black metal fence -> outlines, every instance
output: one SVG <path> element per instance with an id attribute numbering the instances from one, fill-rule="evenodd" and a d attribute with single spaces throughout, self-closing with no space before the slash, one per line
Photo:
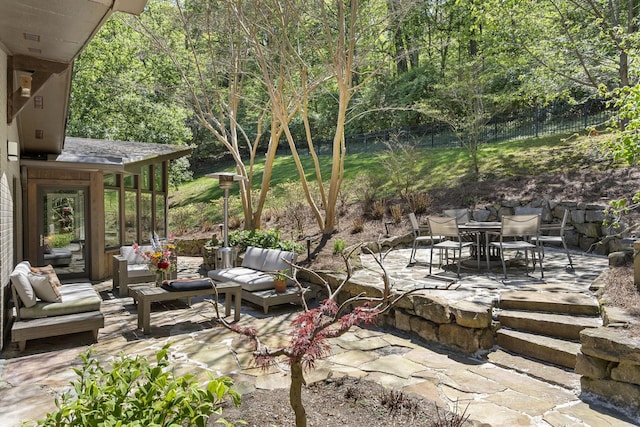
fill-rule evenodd
<path id="1" fill-rule="evenodd" d="M 578 132 L 583 131 L 588 127 L 602 125 L 611 117 L 611 111 L 607 110 L 604 100 L 592 100 L 582 105 L 569 105 L 565 103 L 559 103 L 544 107 L 537 107 L 533 109 L 521 110 L 494 116 L 483 128 L 480 139 L 481 143 L 489 143 L 521 138 L 537 137 L 550 134 Z M 391 129 L 373 133 L 346 136 L 346 146 L 349 154 L 380 151 L 388 147 L 384 144 L 392 139 L 399 142 L 427 148 L 446 147 L 460 147 L 460 141 L 453 131 L 443 123 L 433 123 L 426 125 Z M 330 155 L 332 151 L 332 141 L 328 140 L 314 141 L 315 147 L 319 155 Z M 298 148 L 301 155 L 309 152 L 306 144 Z M 284 153 L 290 151 L 284 143 L 279 150 Z"/>

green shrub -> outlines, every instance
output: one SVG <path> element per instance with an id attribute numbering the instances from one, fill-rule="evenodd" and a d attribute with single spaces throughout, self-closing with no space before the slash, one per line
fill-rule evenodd
<path id="1" fill-rule="evenodd" d="M 338 254 L 342 252 L 346 248 L 346 244 L 347 244 L 346 240 L 338 238 L 334 240 L 333 247 L 333 254 Z"/>
<path id="2" fill-rule="evenodd" d="M 275 229 L 269 230 L 237 230 L 229 233 L 229 245 L 238 247 L 241 253 L 249 246 L 264 248 L 278 249 L 295 252 L 302 252 L 302 246 L 291 240 L 281 240 L 280 233 L 279 231 Z"/>
<path id="3" fill-rule="evenodd" d="M 152 366 L 146 358 L 139 356 L 134 357 L 121 355 L 111 363 L 111 370 L 106 370 L 92 355 L 91 349 L 81 355 L 83 367 L 74 370 L 80 378 L 72 383 L 74 393 L 65 393 L 60 400 L 56 399 L 57 412 L 47 414 L 46 418 L 37 422 L 38 426 L 54 427 L 65 426 L 180 426 L 184 425 L 206 427 L 208 418 L 213 414 L 220 415 L 222 411 L 222 405 L 226 399 L 231 398 L 237 407 L 240 403 L 240 395 L 231 388 L 233 382 L 229 377 L 212 378 L 206 388 L 201 388 L 192 375 L 175 377 L 169 367 L 167 351 L 170 344 L 166 344 L 156 355 L 156 364 Z M 232 425 L 222 418 L 217 421 L 228 426 Z"/>
<path id="4" fill-rule="evenodd" d="M 70 243 L 73 237 L 73 233 L 64 233 L 62 234 L 53 234 L 48 236 L 47 239 L 51 247 L 56 248 L 63 248 L 69 246 Z"/>

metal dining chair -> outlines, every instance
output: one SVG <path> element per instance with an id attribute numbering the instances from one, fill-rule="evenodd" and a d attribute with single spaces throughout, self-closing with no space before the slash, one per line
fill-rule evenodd
<path id="1" fill-rule="evenodd" d="M 566 243 L 565 236 L 567 228 L 567 224 L 570 213 L 570 209 L 565 209 L 563 215 L 562 221 L 560 225 L 555 224 L 551 224 L 544 227 L 543 232 L 548 231 L 555 234 L 546 235 L 540 235 L 532 238 L 532 242 L 539 245 L 543 257 L 544 255 L 544 244 L 553 244 L 562 245 L 567 256 L 569 264 L 566 268 L 570 271 L 574 270 L 571 256 Z"/>
<path id="2" fill-rule="evenodd" d="M 418 246 L 430 246 L 433 240 L 441 241 L 444 237 L 431 234 L 428 225 L 420 225 L 414 213 L 412 212 L 408 214 L 412 229 L 414 237 L 412 247 L 412 251 L 410 257 L 409 264 L 417 262 L 415 258 L 416 253 Z"/>
<path id="3" fill-rule="evenodd" d="M 429 271 L 430 275 L 432 271 L 433 259 L 433 252 L 437 249 L 448 253 L 448 250 L 453 250 L 455 260 L 457 253 L 457 277 L 460 277 L 461 254 L 463 248 L 473 245 L 473 242 L 466 242 L 461 239 L 460 233 L 458 228 L 458 224 L 455 217 L 445 217 L 429 216 L 427 220 L 429 227 L 432 236 L 443 236 L 444 240 L 436 243 L 432 238 Z M 478 268 L 480 262 L 478 252 Z"/>
<path id="4" fill-rule="evenodd" d="M 471 217 L 469 209 L 463 208 L 458 208 L 456 209 L 449 209 L 443 210 L 444 216 L 449 217 L 455 217 L 458 224 L 463 224 L 469 222 Z"/>
<path id="5" fill-rule="evenodd" d="M 541 216 L 537 214 L 532 214 L 528 215 L 503 215 L 501 222 L 501 229 L 498 240 L 490 242 L 489 246 L 499 249 L 505 279 L 507 279 L 507 273 L 505 257 L 505 251 L 512 250 L 523 251 L 525 255 L 525 268 L 528 268 L 528 254 L 530 250 L 532 254 L 533 269 L 535 270 L 536 255 L 535 252 L 538 251 L 538 258 L 540 266 L 541 277 L 544 277 L 542 258 L 540 251 L 540 247 L 537 242 L 539 235 Z"/>
<path id="6" fill-rule="evenodd" d="M 465 208 L 457 208 L 453 209 L 449 209 L 443 210 L 443 215 L 447 217 L 452 217 L 456 218 L 457 225 L 463 225 L 469 223 L 471 220 L 471 213 L 469 209 Z M 476 249 L 474 250 L 480 252 L 480 234 L 478 233 L 467 232 L 461 231 L 461 240 L 468 242 L 473 242 L 472 246 Z"/>

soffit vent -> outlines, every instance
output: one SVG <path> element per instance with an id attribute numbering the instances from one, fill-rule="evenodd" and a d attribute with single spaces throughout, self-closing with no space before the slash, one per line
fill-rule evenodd
<path id="1" fill-rule="evenodd" d="M 24 32 L 23 35 L 24 39 L 27 40 L 36 42 L 40 42 L 40 35 L 36 34 L 28 33 Z"/>

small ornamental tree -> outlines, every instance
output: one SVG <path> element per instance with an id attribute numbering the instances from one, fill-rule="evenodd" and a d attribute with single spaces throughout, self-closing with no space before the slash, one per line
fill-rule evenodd
<path id="1" fill-rule="evenodd" d="M 419 289 L 401 293 L 392 292 L 392 285 L 389 276 L 384 267 L 383 261 L 387 253 L 377 252 L 374 257 L 382 272 L 384 287 L 380 296 L 370 296 L 364 293 L 350 298 L 340 304 L 336 299 L 353 274 L 349 259 L 359 247 L 355 247 L 342 255 L 347 267 L 347 275 L 333 291 L 328 282 L 312 271 L 291 263 L 292 279 L 302 294 L 305 290 L 297 279 L 297 271 L 302 269 L 323 283 L 329 296 L 316 308 L 310 309 L 307 305 L 305 299 L 301 297 L 303 311 L 292 320 L 293 328 L 288 346 L 281 348 L 271 349 L 263 345 L 259 338 L 259 331 L 254 327 L 242 327 L 238 325 L 226 323 L 220 316 L 216 306 L 217 319 L 225 326 L 251 339 L 257 345 L 253 355 L 258 365 L 264 368 L 274 365 L 279 358 L 289 364 L 291 371 L 291 381 L 289 393 L 290 404 L 295 414 L 296 426 L 303 427 L 307 426 L 306 413 L 302 400 L 302 387 L 305 383 L 304 369 L 314 369 L 316 361 L 329 355 L 330 351 L 329 339 L 339 337 L 347 332 L 353 325 L 368 325 L 375 324 L 377 318 L 390 310 L 401 298 Z"/>

